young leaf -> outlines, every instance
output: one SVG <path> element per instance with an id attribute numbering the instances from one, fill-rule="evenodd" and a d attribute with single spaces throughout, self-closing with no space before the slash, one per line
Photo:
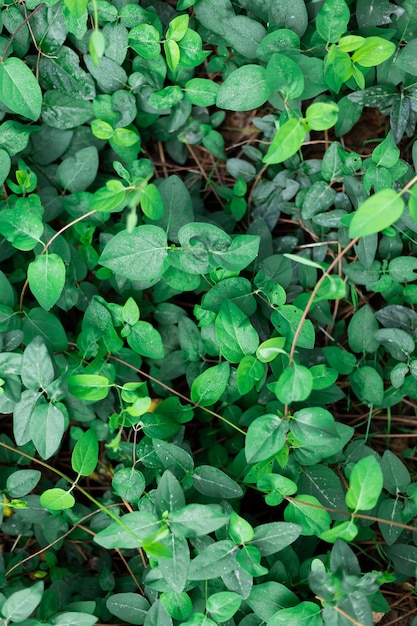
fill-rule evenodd
<path id="1" fill-rule="evenodd" d="M 20 59 L 13 56 L 8 58 L 4 61 L 0 62 L 0 83 L 1 87 L 0 96 L 0 100 L 12 111 L 29 119 L 35 121 L 39 118 L 41 112 L 42 100 L 42 93 L 38 83 L 34 75 L 27 65 Z"/>
<path id="2" fill-rule="evenodd" d="M 372 509 L 376 504 L 382 491 L 383 485 L 383 474 L 380 465 L 373 455 L 369 455 L 359 460 L 354 466 L 349 481 L 349 488 L 346 495 L 346 503 L 349 508 L 355 511 L 366 511 Z"/>
<path id="3" fill-rule="evenodd" d="M 387 228 L 396 222 L 401 216 L 405 206 L 404 201 L 400 195 L 392 189 L 384 189 L 370 197 L 361 204 L 353 216 L 349 229 L 349 235 L 351 238 L 358 237 L 362 237 L 379 232 Z"/>
<path id="4" fill-rule="evenodd" d="M 95 469 L 97 465 L 99 452 L 97 436 L 93 429 L 87 429 L 76 443 L 72 453 L 71 462 L 72 467 L 75 472 L 82 476 L 89 476 Z"/>
<path id="5" fill-rule="evenodd" d="M 306 129 L 301 119 L 291 118 L 284 123 L 277 131 L 269 148 L 263 160 L 264 163 L 269 164 L 277 164 L 282 162 L 294 155 L 302 146 L 306 133 Z"/>
<path id="6" fill-rule="evenodd" d="M 216 103 L 219 108 L 228 109 L 235 111 L 246 111 L 260 107 L 266 102 L 270 95 L 271 91 L 266 82 L 266 73 L 265 68 L 259 65 L 249 64 L 241 67 L 229 74 L 229 75 L 221 86 L 217 98 Z"/>
<path id="7" fill-rule="evenodd" d="M 64 2 L 72 16 L 76 19 L 81 17 L 86 9 L 88 4 L 88 0 L 64 0 Z"/>
<path id="8" fill-rule="evenodd" d="M 56 254 L 48 252 L 42 255 L 38 255 L 28 266 L 28 280 L 31 291 L 43 309 L 48 310 L 58 301 L 65 284 L 66 269 L 62 258 Z"/>
<path id="9" fill-rule="evenodd" d="M 68 377 L 68 391 L 75 396 L 84 400 L 95 401 L 101 400 L 107 397 L 111 386 L 110 380 L 106 377 L 101 375 L 83 374 L 76 374 Z"/>
<path id="10" fill-rule="evenodd" d="M 326 102 L 318 102 L 309 106 L 306 111 L 305 121 L 308 127 L 314 130 L 319 131 L 329 129 L 337 123 L 339 109 L 336 103 Z"/>
<path id="11" fill-rule="evenodd" d="M 396 44 L 380 37 L 375 36 L 373 37 L 367 37 L 361 47 L 355 51 L 352 57 L 352 61 L 359 64 L 364 67 L 373 67 L 382 63 L 391 57 L 394 53 L 396 49 Z"/>
<path id="12" fill-rule="evenodd" d="M 59 511 L 68 509 L 73 507 L 75 503 L 75 499 L 72 494 L 67 491 L 60 488 L 55 488 L 51 489 L 48 489 L 41 494 L 40 499 L 40 505 L 51 511 Z"/>

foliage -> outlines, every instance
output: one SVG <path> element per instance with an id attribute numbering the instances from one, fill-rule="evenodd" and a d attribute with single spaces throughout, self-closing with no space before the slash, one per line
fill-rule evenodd
<path id="1" fill-rule="evenodd" d="M 373 625 L 372 613 L 390 610 L 380 587 L 390 582 L 411 586 L 417 563 L 414 520 L 417 504 L 412 449 L 391 450 L 395 417 L 412 423 L 417 395 L 416 311 L 417 155 L 413 141 L 417 117 L 417 17 L 412 2 L 269 0 L 180 0 L 176 3 L 153 0 L 28 0 L 1 3 L 0 175 L 3 188 L 0 213 L 0 411 L 5 426 L 0 437 L 1 528 L 7 548 L 0 556 L 0 616 L 4 623 L 88 626 L 113 620 L 147 626 Z M 346 146 L 345 139 L 369 108 L 386 117 L 386 132 L 361 154 Z M 377 444 L 379 418 L 385 418 L 386 449 Z M 234 115 L 250 128 L 233 127 Z M 367 558 L 370 543 L 378 548 Z"/>

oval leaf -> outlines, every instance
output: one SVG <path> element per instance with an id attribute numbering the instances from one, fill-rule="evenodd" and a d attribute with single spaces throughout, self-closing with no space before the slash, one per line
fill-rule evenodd
<path id="1" fill-rule="evenodd" d="M 56 254 L 47 254 L 37 256 L 29 265 L 28 270 L 28 278 L 30 289 L 43 309 L 48 310 L 56 303 L 59 298 L 65 284 L 65 278 L 66 272 L 65 265 L 61 257 Z"/>
<path id="2" fill-rule="evenodd" d="M 263 105 L 269 97 L 271 92 L 266 83 L 265 69 L 262 66 L 249 64 L 241 67 L 230 74 L 222 85 L 218 94 L 216 104 L 220 108 L 237 111 L 245 111 L 257 108 Z"/>
<path id="3" fill-rule="evenodd" d="M 387 228 L 397 221 L 402 215 L 404 208 L 404 201 L 400 195 L 392 189 L 384 189 L 369 198 L 360 206 L 353 216 L 349 230 L 349 235 L 351 238 L 367 236 L 381 231 Z"/>

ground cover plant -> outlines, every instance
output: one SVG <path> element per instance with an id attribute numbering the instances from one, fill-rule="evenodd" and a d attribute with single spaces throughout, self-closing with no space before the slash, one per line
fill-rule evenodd
<path id="1" fill-rule="evenodd" d="M 417 173 L 417 12 L 414 0 L 182 0 L 4 1 L 0 3 L 0 175 L 3 193 L 0 203 L 0 488 L 1 492 L 0 619 L 3 624 L 78 626 L 121 623 L 151 626 L 371 626 L 375 621 L 416 625 L 417 507 L 415 436 L 417 389 Z"/>

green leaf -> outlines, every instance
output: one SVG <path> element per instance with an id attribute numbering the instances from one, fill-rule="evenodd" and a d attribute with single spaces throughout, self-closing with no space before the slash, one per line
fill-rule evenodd
<path id="1" fill-rule="evenodd" d="M 1 148 L 0 151 L 0 184 L 2 185 L 7 178 L 9 174 L 11 167 L 11 159 L 8 152 Z"/>
<path id="2" fill-rule="evenodd" d="M 307 399 L 311 392 L 313 387 L 313 377 L 309 369 L 304 366 L 294 363 L 293 365 L 284 370 L 284 371 L 280 376 L 277 383 L 273 384 L 273 390 L 279 400 L 284 404 L 291 404 L 294 402 L 299 402 Z"/>
<path id="3" fill-rule="evenodd" d="M 44 459 L 50 458 L 58 449 L 65 431 L 65 419 L 61 410 L 55 405 L 48 403 L 43 403 L 35 407 L 31 416 L 30 427 L 30 432 L 33 443 L 40 456 Z"/>
<path id="4" fill-rule="evenodd" d="M 44 230 L 44 226 L 40 216 L 29 210 L 29 208 L 23 202 L 22 205 L 16 205 L 14 209 L 5 209 L 0 212 L 0 232 L 16 249 L 24 251 L 32 250 L 37 245 Z"/>
<path id="5" fill-rule="evenodd" d="M 203 78 L 193 78 L 185 83 L 185 98 L 194 105 L 207 107 L 215 104 L 220 89 L 219 85 L 211 80 Z"/>
<path id="6" fill-rule="evenodd" d="M 267 65 L 265 78 L 267 85 L 273 93 L 279 91 L 285 101 L 298 98 L 304 92 L 304 76 L 301 70 L 293 60 L 283 54 L 276 53 L 272 56 Z"/>
<path id="7" fill-rule="evenodd" d="M 282 335 L 286 337 L 288 341 L 293 341 L 296 332 L 302 318 L 303 312 L 293 305 L 283 305 L 274 311 L 271 317 L 271 320 L 274 326 Z M 314 347 L 315 337 L 314 328 L 310 320 L 307 319 L 303 321 L 302 327 L 296 342 L 296 346 L 311 349 Z"/>
<path id="8" fill-rule="evenodd" d="M 190 550 L 186 539 L 181 536 L 171 534 L 165 542 L 166 545 L 171 554 L 169 558 L 158 558 L 158 564 L 165 580 L 168 584 L 170 588 L 179 593 L 183 591 L 187 584 L 187 577 L 190 560 Z"/>
<path id="9" fill-rule="evenodd" d="M 229 540 L 221 540 L 205 548 L 191 561 L 188 576 L 188 580 L 209 580 L 225 574 L 236 568 L 236 557 L 237 547 Z"/>
<path id="10" fill-rule="evenodd" d="M 37 470 L 16 470 L 7 478 L 6 485 L 7 494 L 11 498 L 20 498 L 31 492 L 36 486 L 41 478 L 41 473 Z"/>
<path id="11" fill-rule="evenodd" d="M 146 616 L 149 610 L 150 605 L 147 599 L 137 593 L 129 592 L 117 593 L 109 596 L 106 600 L 106 606 L 109 612 L 123 622 L 140 626 L 144 624 Z"/>
<path id="12" fill-rule="evenodd" d="M 263 160 L 264 163 L 269 164 L 277 164 L 286 160 L 295 154 L 301 147 L 304 141 L 306 133 L 306 129 L 301 119 L 291 118 L 284 123 L 277 131 L 270 146 Z"/>
<path id="13" fill-rule="evenodd" d="M 206 609 L 215 620 L 222 622 L 231 619 L 240 607 L 242 601 L 242 597 L 236 593 L 232 592 L 219 592 L 210 596 L 207 600 L 206 605 Z"/>
<path id="14" fill-rule="evenodd" d="M 55 376 L 54 365 L 48 350 L 41 336 L 37 336 L 28 344 L 24 350 L 20 373 L 22 381 L 26 388 L 36 392 L 41 389 L 43 391 L 51 384 Z"/>
<path id="15" fill-rule="evenodd" d="M 237 363 L 247 354 L 253 354 L 256 350 L 259 344 L 259 338 L 257 333 L 250 322 L 248 317 L 244 314 L 238 306 L 232 302 L 224 302 L 221 307 L 216 319 L 215 324 L 216 338 L 220 348 L 221 353 L 230 363 Z"/>
<path id="16" fill-rule="evenodd" d="M 125 549 L 141 548 L 144 539 L 155 534 L 160 529 L 160 525 L 155 515 L 148 512 L 144 512 L 134 511 L 123 516 L 96 534 L 94 540 L 97 544 L 107 549 L 112 549 L 116 548 Z"/>
<path id="17" fill-rule="evenodd" d="M 280 609 L 292 606 L 298 603 L 298 599 L 295 593 L 282 584 L 274 581 L 267 581 L 253 586 L 249 596 L 246 601 L 249 606 L 256 614 L 258 618 L 265 622 L 269 621 Z"/>
<path id="18" fill-rule="evenodd" d="M 227 109 L 235 111 L 246 111 L 260 107 L 268 100 L 271 92 L 266 83 L 266 71 L 262 66 L 249 64 L 237 69 L 230 74 L 221 86 L 218 94 L 216 103 L 219 108 Z"/>
<path id="19" fill-rule="evenodd" d="M 64 45 L 58 51 L 53 57 L 44 56 L 40 59 L 39 68 L 41 77 L 48 88 L 56 90 L 70 97 L 74 97 L 83 100 L 92 100 L 96 94 L 95 84 L 92 76 L 80 67 L 80 60 L 78 54 L 73 50 Z"/>
<path id="20" fill-rule="evenodd" d="M 142 23 L 137 25 L 129 31 L 129 45 L 135 52 L 146 59 L 155 59 L 160 53 L 160 36 L 155 27 L 149 24 Z"/>
<path id="21" fill-rule="evenodd" d="M 40 581 L 31 586 L 11 594 L 3 603 L 1 612 L 4 618 L 13 622 L 21 622 L 25 620 L 35 611 L 42 599 L 44 588 L 44 583 Z"/>
<path id="22" fill-rule="evenodd" d="M 43 309 L 48 310 L 58 301 L 65 284 L 66 270 L 65 265 L 61 257 L 56 254 L 46 252 L 45 254 L 36 256 L 35 260 L 30 263 L 28 267 L 28 280 L 30 289 L 40 305 Z"/>
<path id="23" fill-rule="evenodd" d="M 168 248 L 166 235 L 161 228 L 149 225 L 135 227 L 132 232 L 122 231 L 116 234 L 106 245 L 98 262 L 120 275 L 131 280 L 143 280 L 152 284 L 160 278 L 168 267 Z"/>
<path id="24" fill-rule="evenodd" d="M 145 480 L 143 474 L 138 470 L 132 467 L 133 468 L 123 468 L 116 471 L 112 481 L 112 486 L 117 495 L 128 502 L 138 501 L 142 494 L 145 488 Z"/>
<path id="25" fill-rule="evenodd" d="M 230 374 L 230 366 L 228 362 L 224 362 L 207 369 L 194 380 L 191 387 L 191 400 L 201 406 L 211 406 L 220 399 L 226 389 Z"/>
<path id="26" fill-rule="evenodd" d="M 248 544 L 258 547 L 263 557 L 279 552 L 298 539 L 302 531 L 301 525 L 284 522 L 270 522 L 272 523 L 263 524 L 256 527 L 254 537 L 250 544 Z"/>
<path id="27" fill-rule="evenodd" d="M 72 16 L 75 18 L 80 18 L 84 13 L 87 8 L 88 0 L 64 0 L 64 2 Z"/>
<path id="28" fill-rule="evenodd" d="M 218 468 L 207 465 L 202 465 L 194 470 L 193 477 L 193 483 L 196 490 L 206 496 L 214 498 L 219 498 L 232 499 L 241 497 L 243 495 L 243 491 L 237 483 Z"/>
<path id="29" fill-rule="evenodd" d="M 286 440 L 287 424 L 277 416 L 272 414 L 266 414 L 255 419 L 250 425 L 246 434 L 245 447 L 245 455 L 248 463 L 254 463 L 268 459 L 280 451 L 285 444 Z"/>
<path id="30" fill-rule="evenodd" d="M 342 35 L 346 32 L 348 23 L 350 19 L 350 11 L 348 6 L 344 0 L 327 0 L 320 9 L 316 18 L 316 27 L 317 31 L 324 41 L 332 43 L 338 42 Z"/>
<path id="31" fill-rule="evenodd" d="M 361 47 L 355 51 L 352 57 L 352 61 L 359 64 L 364 67 L 373 67 L 382 63 L 391 57 L 394 53 L 396 49 L 396 44 L 380 37 L 373 36 L 365 38 L 365 41 Z"/>
<path id="32" fill-rule="evenodd" d="M 404 201 L 400 195 L 392 189 L 385 189 L 375 194 L 366 200 L 359 207 L 353 216 L 349 229 L 350 238 L 361 237 L 382 231 L 392 225 L 401 217 L 405 206 Z"/>
<path id="33" fill-rule="evenodd" d="M 262 363 L 266 363 L 270 362 L 276 358 L 280 354 L 285 353 L 284 348 L 286 341 L 285 337 L 274 337 L 261 343 L 256 352 L 257 359 Z"/>
<path id="34" fill-rule="evenodd" d="M 305 119 L 307 126 L 313 130 L 319 131 L 328 129 L 336 124 L 338 117 L 338 106 L 336 103 L 328 102 L 317 102 L 309 106 L 306 111 L 306 115 Z"/>
<path id="35" fill-rule="evenodd" d="M 188 504 L 188 505 L 173 511 L 169 514 L 169 518 L 172 531 L 174 535 L 185 538 L 196 536 L 203 536 L 225 526 L 228 522 L 231 515 L 223 513 L 219 505 Z"/>
<path id="36" fill-rule="evenodd" d="M 321 615 L 321 608 L 318 604 L 308 601 L 302 601 L 297 606 L 282 609 L 275 614 L 268 622 L 267 626 L 302 626 L 307 624 L 310 626 L 323 626 L 323 621 Z"/>
<path id="37" fill-rule="evenodd" d="M 168 28 L 165 35 L 166 39 L 171 39 L 178 42 L 183 38 L 186 33 L 188 27 L 189 21 L 189 14 L 182 14 L 184 15 L 179 15 L 171 20 Z"/>
<path id="38" fill-rule="evenodd" d="M 140 202 L 143 213 L 148 217 L 153 220 L 159 220 L 163 217 L 164 213 L 164 207 L 163 203 L 162 198 L 158 189 L 154 184 L 148 184 L 143 191 Z"/>
<path id="39" fill-rule="evenodd" d="M 99 163 L 98 156 L 98 152 L 96 146 L 89 146 L 78 151 L 72 156 L 70 156 L 63 160 L 58 167 L 57 172 L 58 182 L 63 189 L 68 190 L 73 193 L 86 190 L 92 184 L 96 177 Z"/>
<path id="40" fill-rule="evenodd" d="M 322 508 L 321 504 L 316 497 L 305 494 L 301 494 L 290 501 L 284 511 L 284 517 L 287 522 L 295 523 L 303 527 L 301 534 L 305 536 L 310 536 L 319 535 L 330 528 L 331 518 L 328 512 Z"/>
<path id="41" fill-rule="evenodd" d="M 349 346 L 353 352 L 360 353 L 373 353 L 378 349 L 379 344 L 374 338 L 374 333 L 380 328 L 374 313 L 369 305 L 365 305 L 355 312 L 349 323 L 348 330 L 348 340 Z"/>
<path id="42" fill-rule="evenodd" d="M 85 374 L 77 374 L 68 376 L 68 391 L 75 396 L 84 400 L 94 401 L 98 401 L 106 398 L 112 385 L 107 377 L 101 375 Z"/>
<path id="43" fill-rule="evenodd" d="M 59 614 L 54 617 L 54 622 L 55 626 L 92 626 L 99 620 L 96 616 L 89 613 L 85 613 L 77 611 L 66 611 Z M 80 604 L 84 606 L 81 600 Z"/>
<path id="44" fill-rule="evenodd" d="M 383 403 L 384 393 L 384 381 L 378 372 L 371 366 L 366 365 L 359 368 L 352 373 L 350 379 L 354 393 L 364 402 L 370 406 L 374 405 L 379 406 Z"/>
<path id="45" fill-rule="evenodd" d="M 155 359 L 162 359 L 164 356 L 164 348 L 161 336 L 157 329 L 152 326 L 149 322 L 141 321 L 141 320 L 129 327 L 131 331 L 127 337 L 127 341 L 130 347 L 138 354 Z"/>
<path id="46" fill-rule="evenodd" d="M 41 506 L 42 506 L 50 511 L 58 511 L 65 510 L 71 508 L 75 505 L 75 499 L 72 494 L 67 491 L 60 488 L 55 488 L 51 489 L 48 489 L 41 494 L 40 498 L 40 502 Z"/>
<path id="47" fill-rule="evenodd" d="M 383 474 L 380 465 L 373 455 L 363 457 L 363 458 L 356 462 L 351 473 L 349 481 L 349 488 L 346 495 L 346 503 L 349 508 L 355 511 L 366 511 L 372 509 L 376 504 L 382 491 L 383 485 Z"/>
<path id="48" fill-rule="evenodd" d="M 75 444 L 71 458 L 71 464 L 74 471 L 81 476 L 88 476 L 93 473 L 97 465 L 99 454 L 99 450 L 97 436 L 94 430 L 89 429 L 82 434 L 82 435 Z"/>
<path id="49" fill-rule="evenodd" d="M 245 355 L 239 364 L 236 373 L 236 381 L 239 392 L 242 396 L 250 392 L 257 383 L 263 378 L 265 371 L 265 367 L 261 362 L 251 355 Z"/>
<path id="50" fill-rule="evenodd" d="M 273 0 L 268 3 L 268 11 L 269 25 L 274 27 L 273 30 L 284 28 L 293 31 L 300 37 L 305 34 L 308 24 L 308 15 L 306 6 L 304 0 Z"/>
<path id="51" fill-rule="evenodd" d="M 384 487 L 392 496 L 397 496 L 399 492 L 405 492 L 409 484 L 411 483 L 411 479 L 409 471 L 403 461 L 392 452 L 389 450 L 385 450 L 381 460 L 381 467 L 383 475 Z"/>
<path id="52" fill-rule="evenodd" d="M 160 597 L 160 600 L 170 616 L 177 620 L 184 620 L 191 612 L 193 608 L 192 601 L 186 592 L 163 592 Z"/>
<path id="53" fill-rule="evenodd" d="M 12 111 L 29 119 L 35 121 L 39 118 L 41 112 L 42 100 L 42 94 L 38 82 L 30 69 L 21 59 L 14 57 L 10 57 L 0 63 L 0 100 Z"/>

